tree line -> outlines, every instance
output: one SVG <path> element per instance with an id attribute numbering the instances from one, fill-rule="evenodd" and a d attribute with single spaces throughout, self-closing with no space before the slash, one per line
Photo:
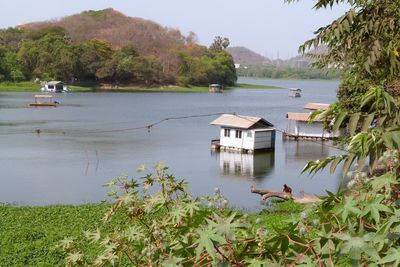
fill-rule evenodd
<path id="1" fill-rule="evenodd" d="M 169 48 L 162 56 L 157 53 L 144 55 L 140 54 L 133 44 L 126 45 L 122 47 L 114 47 L 108 42 L 96 39 L 75 43 L 63 28 L 58 26 L 51 26 L 37 30 L 27 30 L 15 28 L 0 29 L 0 81 L 24 81 L 36 79 L 45 80 L 61 80 L 66 82 L 75 81 L 94 81 L 104 83 L 154 85 L 166 84 L 191 85 L 207 85 L 211 83 L 219 83 L 227 85 L 233 85 L 237 79 L 233 59 L 218 42 L 218 38 L 209 48 L 193 43 Z"/>
<path id="2" fill-rule="evenodd" d="M 303 68 L 281 67 L 274 67 L 276 66 L 265 67 L 249 66 L 251 67 L 244 68 L 242 67 L 237 70 L 237 74 L 240 76 L 249 77 L 268 78 L 277 79 L 328 79 L 340 79 L 340 70 L 332 70 L 309 68 Z"/>

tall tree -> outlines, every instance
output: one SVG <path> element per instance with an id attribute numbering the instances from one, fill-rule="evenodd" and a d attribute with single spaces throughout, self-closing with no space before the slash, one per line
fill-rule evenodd
<path id="1" fill-rule="evenodd" d="M 216 36 L 214 39 L 214 40 L 210 47 L 210 50 L 217 52 L 220 52 L 224 50 L 229 46 L 230 42 L 228 38 L 219 36 Z"/>

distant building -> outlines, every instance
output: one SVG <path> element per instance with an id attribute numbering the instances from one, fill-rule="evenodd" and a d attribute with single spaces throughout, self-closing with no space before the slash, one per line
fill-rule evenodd
<path id="1" fill-rule="evenodd" d="M 308 103 L 304 105 L 304 109 L 315 110 L 325 110 L 329 109 L 330 104 L 322 103 Z"/>
<path id="2" fill-rule="evenodd" d="M 220 133 L 220 139 L 213 140 L 212 145 L 213 149 L 229 150 L 247 153 L 252 153 L 258 150 L 273 150 L 275 147 L 275 139 L 276 131 L 272 124 L 264 119 L 259 117 L 254 117 L 231 114 L 224 114 L 210 123 L 213 125 L 217 125 L 221 126 Z"/>
<path id="3" fill-rule="evenodd" d="M 240 68 L 241 64 L 237 63 L 234 64 L 235 68 L 236 69 Z"/>
<path id="4" fill-rule="evenodd" d="M 324 128 L 324 121 L 318 118 L 318 116 L 311 121 L 310 122 L 310 118 L 311 112 L 307 113 L 300 113 L 290 112 L 286 114 L 289 121 L 288 126 L 284 134 L 285 138 L 292 138 L 296 139 L 301 138 L 310 138 L 327 139 L 331 139 L 336 138 L 340 136 L 342 132 L 340 131 L 333 133 Z M 314 110 L 326 110 L 329 108 L 329 104 L 319 103 L 307 103 L 304 107 L 305 109 Z"/>
<path id="5" fill-rule="evenodd" d="M 68 90 L 67 86 L 62 82 L 60 81 L 49 81 L 51 82 L 46 82 L 43 84 L 42 85 L 41 91 L 44 92 L 54 92 L 58 93 L 63 92 L 67 92 Z"/>
<path id="6" fill-rule="evenodd" d="M 219 84 L 210 84 L 209 87 L 209 92 L 215 93 L 219 93 L 223 92 L 223 86 Z"/>

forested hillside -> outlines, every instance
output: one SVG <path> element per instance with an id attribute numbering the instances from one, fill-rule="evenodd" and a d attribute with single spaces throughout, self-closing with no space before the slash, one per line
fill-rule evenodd
<path id="1" fill-rule="evenodd" d="M 232 85 L 236 80 L 236 73 L 231 55 L 214 45 L 210 48 L 198 45 L 196 41 L 196 36 L 193 32 L 186 36 L 182 35 L 179 30 L 161 26 L 157 23 L 139 18 L 132 18 L 112 9 L 107 9 L 99 11 L 86 11 L 79 14 L 52 21 L 30 23 L 7 29 L 0 29 L 0 81 L 17 81 L 38 79 L 45 80 L 56 79 L 66 81 L 95 81 L 107 83 L 139 84 L 150 85 L 162 84 L 199 85 L 207 85 L 211 83 L 217 83 Z"/>

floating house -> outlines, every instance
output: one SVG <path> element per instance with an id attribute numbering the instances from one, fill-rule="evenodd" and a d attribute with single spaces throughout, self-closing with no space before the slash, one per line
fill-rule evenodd
<path id="1" fill-rule="evenodd" d="M 311 111 L 318 110 L 328 110 L 330 105 L 331 104 L 321 103 L 308 103 L 304 105 L 304 109 L 313 110 Z"/>
<path id="2" fill-rule="evenodd" d="M 283 136 L 289 139 L 333 139 L 338 137 L 341 135 L 341 131 L 333 133 L 324 128 L 324 121 L 318 118 L 318 116 L 311 121 L 310 122 L 310 118 L 311 112 L 307 113 L 301 113 L 289 112 L 286 117 L 288 118 L 289 122 L 288 126 Z M 319 103 L 307 103 L 304 107 L 305 109 L 314 110 L 326 110 L 329 108 L 329 104 Z"/>
<path id="3" fill-rule="evenodd" d="M 54 101 L 53 100 L 53 96 L 51 95 L 35 95 L 34 98 L 35 98 L 35 102 L 29 104 L 30 106 L 35 107 L 55 107 L 58 102 Z"/>
<path id="4" fill-rule="evenodd" d="M 220 131 L 220 139 L 212 140 L 212 148 L 216 150 L 235 151 L 246 153 L 254 153 L 255 151 L 270 150 L 274 150 L 275 146 L 275 139 L 276 131 L 272 124 L 263 118 L 257 117 L 244 116 L 235 114 L 224 114 L 210 123 L 213 125 L 217 125 L 221 126 Z"/>
<path id="5" fill-rule="evenodd" d="M 215 93 L 219 93 L 223 92 L 223 86 L 219 84 L 210 84 L 209 87 L 209 92 Z"/>
<path id="6" fill-rule="evenodd" d="M 68 90 L 67 86 L 62 82 L 60 81 L 51 81 L 43 84 L 41 90 L 43 92 L 54 92 L 56 93 L 67 92 Z"/>

